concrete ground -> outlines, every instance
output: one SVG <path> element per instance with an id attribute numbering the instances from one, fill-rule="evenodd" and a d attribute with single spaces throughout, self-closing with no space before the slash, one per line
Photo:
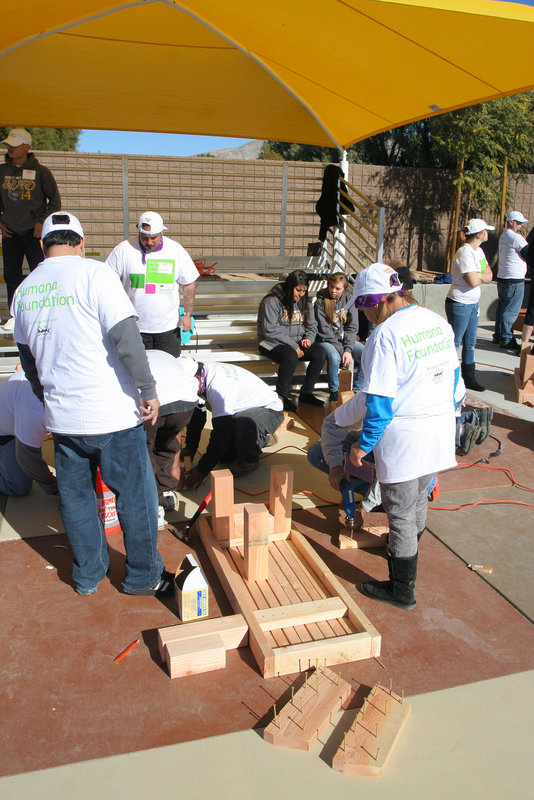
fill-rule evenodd
<path id="1" fill-rule="evenodd" d="M 271 715 L 272 703 L 288 692 L 290 677 L 263 680 L 248 649 L 231 652 L 226 670 L 170 681 L 156 653 L 155 629 L 176 622 L 170 600 L 166 605 L 151 598 L 130 598 L 118 592 L 124 551 L 112 541 L 111 575 L 93 598 L 80 598 L 71 590 L 69 550 L 62 535 L 0 543 L 0 595 L 2 606 L 1 700 L 0 798 L 19 798 L 147 798 L 163 792 L 193 798 L 302 798 L 312 796 L 404 798 L 428 795 L 434 798 L 526 798 L 532 796 L 533 769 L 534 631 L 530 585 L 534 567 L 531 525 L 534 479 L 534 410 L 514 402 L 513 371 L 519 360 L 490 345 L 491 329 L 481 326 L 476 356 L 479 378 L 488 389 L 475 397 L 495 407 L 493 434 L 503 443 L 502 455 L 493 456 L 498 443 L 491 439 L 461 460 L 461 468 L 440 476 L 441 495 L 429 512 L 427 531 L 422 539 L 416 608 L 409 613 L 373 602 L 359 593 L 358 584 L 369 575 L 380 578 L 386 569 L 382 551 L 339 551 L 334 544 L 339 512 L 332 506 L 298 510 L 294 522 L 383 635 L 381 658 L 335 667 L 355 687 L 351 708 L 337 715 L 309 753 L 268 745 L 259 734 Z M 331 753 L 370 686 L 391 677 L 413 710 L 383 778 L 338 774 L 330 767 Z M 230 614 L 229 605 L 197 542 L 192 547 L 203 563 L 211 589 L 210 601 L 213 614 Z M 166 534 L 159 545 L 169 565 L 188 549 Z M 113 656 L 138 635 L 142 642 L 123 663 L 113 664 Z M 465 566 L 475 560 L 492 566 L 492 574 L 474 573 Z M 304 421 L 317 429 L 319 417 L 312 412 Z M 480 458 L 487 458 L 487 464 L 468 466 Z"/>

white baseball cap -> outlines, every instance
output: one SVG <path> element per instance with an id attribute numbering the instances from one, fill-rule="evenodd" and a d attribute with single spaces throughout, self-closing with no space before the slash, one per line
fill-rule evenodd
<path id="1" fill-rule="evenodd" d="M 41 235 L 41 239 L 44 240 L 47 235 L 54 231 L 67 230 L 73 231 L 81 237 L 84 238 L 84 233 L 81 225 L 79 221 L 74 215 L 64 211 L 59 211 L 48 216 L 44 221 Z"/>
<path id="2" fill-rule="evenodd" d="M 32 142 L 32 138 L 29 132 L 22 128 L 14 128 L 9 131 L 8 136 L 0 143 L 16 147 L 23 144 L 31 146 Z"/>
<path id="3" fill-rule="evenodd" d="M 359 273 L 356 277 L 353 294 L 356 306 L 362 308 L 377 305 L 384 296 L 402 290 L 402 285 L 396 271 L 388 265 L 379 262 L 373 264 Z"/>
<path id="4" fill-rule="evenodd" d="M 137 226 L 140 233 L 145 233 L 149 235 L 156 235 L 168 229 L 164 226 L 162 217 L 156 212 L 152 212 L 144 212 L 140 217 Z M 147 225 L 150 230 L 144 230 L 142 225 Z"/>
<path id="5" fill-rule="evenodd" d="M 479 233 L 484 230 L 490 231 L 494 231 L 496 227 L 485 224 L 485 221 L 479 218 L 474 218 L 469 220 L 466 226 L 460 229 L 464 231 L 465 234 L 469 235 L 473 235 Z"/>
<path id="6" fill-rule="evenodd" d="M 523 216 L 521 212 L 516 211 L 512 211 L 508 213 L 506 218 L 506 222 L 515 221 L 524 224 L 528 223 L 528 220 Z"/>

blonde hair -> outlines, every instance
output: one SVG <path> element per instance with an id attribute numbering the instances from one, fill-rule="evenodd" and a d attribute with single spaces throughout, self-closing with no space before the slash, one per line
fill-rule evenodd
<path id="1" fill-rule="evenodd" d="M 331 325 L 334 322 L 336 301 L 329 297 L 325 296 L 323 303 L 326 318 Z M 335 285 L 341 282 L 344 284 L 344 290 L 346 290 L 348 286 L 348 280 L 345 274 L 341 272 L 337 272 L 330 275 L 327 281 L 327 285 Z"/>

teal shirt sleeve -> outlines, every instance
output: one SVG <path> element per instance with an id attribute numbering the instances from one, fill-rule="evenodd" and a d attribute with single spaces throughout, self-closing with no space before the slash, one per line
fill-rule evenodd
<path id="1" fill-rule="evenodd" d="M 393 418 L 393 398 L 371 394 L 367 394 L 366 399 L 366 410 L 359 442 L 360 448 L 367 452 L 371 452 L 382 436 L 385 429 L 391 422 Z"/>

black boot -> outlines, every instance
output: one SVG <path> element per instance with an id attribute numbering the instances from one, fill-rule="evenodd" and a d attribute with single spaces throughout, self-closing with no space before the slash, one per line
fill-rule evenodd
<path id="1" fill-rule="evenodd" d="M 464 382 L 467 389 L 475 391 L 484 391 L 485 387 L 478 383 L 475 374 L 475 363 L 469 364 L 461 363 L 461 371 Z"/>
<path id="2" fill-rule="evenodd" d="M 397 558 L 387 553 L 390 579 L 381 583 L 376 581 L 363 583 L 362 588 L 363 592 L 374 600 L 385 603 L 407 610 L 414 608 L 416 604 L 414 593 L 414 589 L 417 572 L 418 555 L 408 558 Z"/>

